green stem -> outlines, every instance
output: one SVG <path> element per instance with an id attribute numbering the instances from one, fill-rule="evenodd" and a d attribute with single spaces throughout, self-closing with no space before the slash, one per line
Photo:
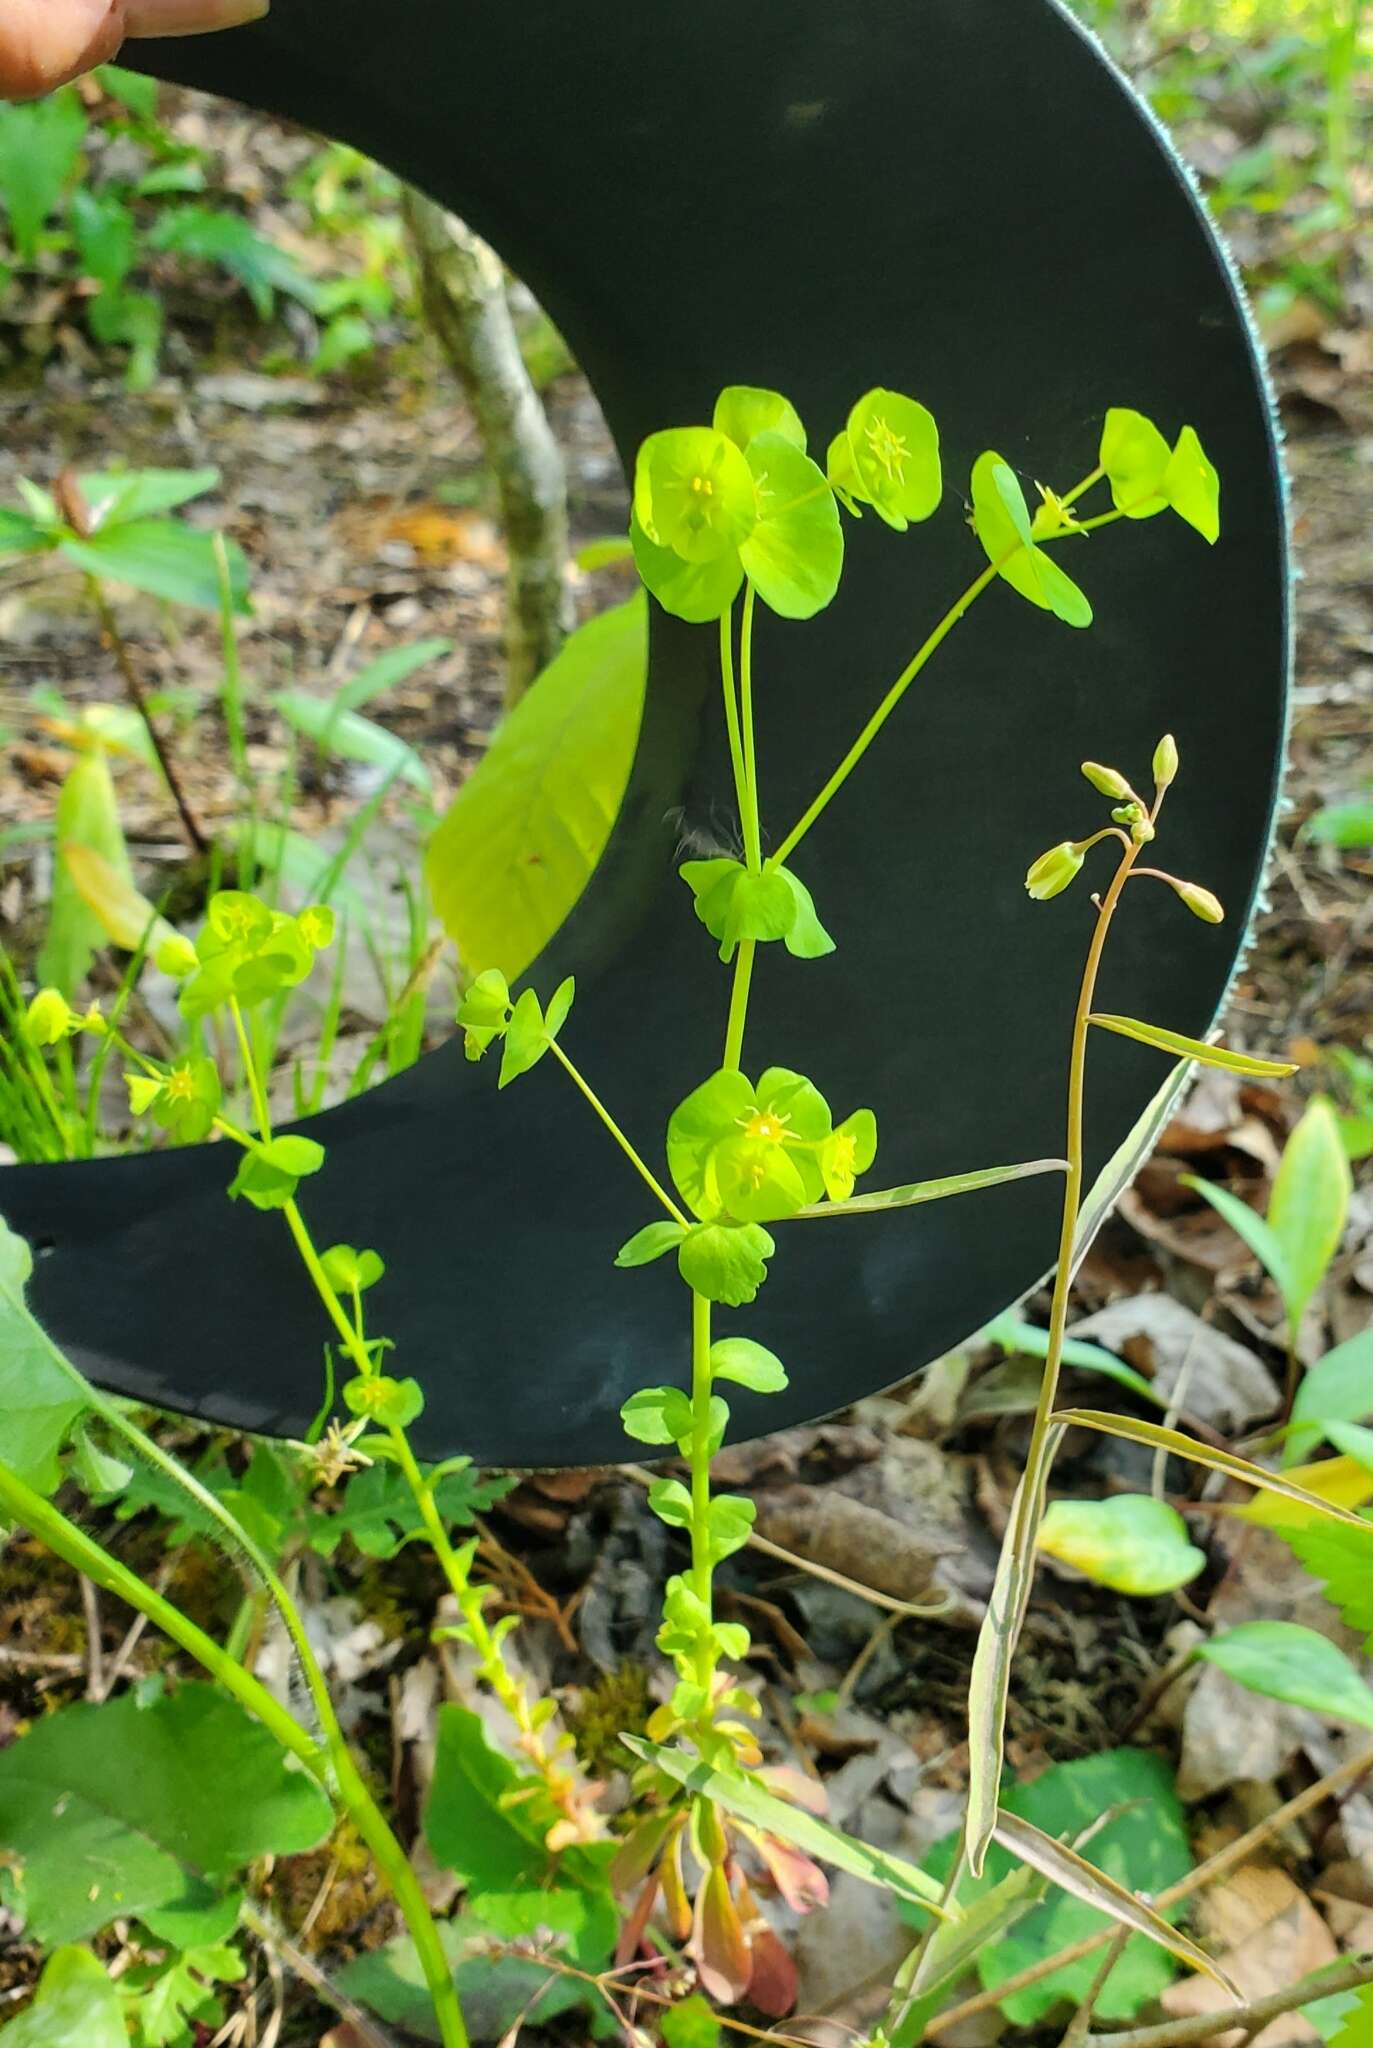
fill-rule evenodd
<path id="1" fill-rule="evenodd" d="M 767 866 L 772 869 L 784 863 L 798 846 L 855 769 L 916 678 L 980 594 L 989 586 L 999 571 L 991 563 L 957 599 L 898 676 L 840 762 L 775 852 L 769 856 Z"/>
<path id="2" fill-rule="evenodd" d="M 244 1075 L 249 1087 L 254 1112 L 262 1141 L 269 1142 L 272 1136 L 269 1108 L 258 1070 L 246 1022 L 237 999 L 231 996 L 228 1001 L 239 1049 Z"/>
<path id="3" fill-rule="evenodd" d="M 757 941 L 748 939 L 740 941 L 736 954 L 722 1066 L 738 1072 L 741 1066 L 743 1042 Z"/>
<path id="4" fill-rule="evenodd" d="M 711 1305 L 708 1299 L 692 1291 L 692 1346 L 691 1537 L 693 1590 L 710 1617 L 712 1613 L 713 1571 L 709 1543 L 710 1505 L 711 1363 Z M 697 1678 L 708 1696 L 702 1723 L 710 1722 L 710 1700 L 715 1671 L 715 1656 L 707 1635 L 697 1653 Z"/>
<path id="5" fill-rule="evenodd" d="M 468 2038 L 452 1973 L 423 1892 L 403 1850 L 369 1792 L 343 1742 L 320 1745 L 257 1679 L 167 1600 L 111 1556 L 4 1465 L 0 1463 L 0 1508 L 40 1539 L 56 1556 L 147 1618 L 190 1655 L 310 1771 L 318 1783 L 341 1806 L 369 1848 L 409 1926 L 434 2003 L 444 2048 L 468 2048 Z"/>
<path id="6" fill-rule="evenodd" d="M 619 1147 L 661 1204 L 674 1219 L 685 1227 L 689 1227 L 689 1220 L 664 1189 L 621 1128 L 556 1040 L 550 1040 L 550 1049 Z"/>
<path id="7" fill-rule="evenodd" d="M 721 677 L 725 719 L 741 829 L 746 810 L 746 773 L 743 754 L 733 660 L 732 634 L 733 604 L 721 616 L 719 621 Z"/>
<path id="8" fill-rule="evenodd" d="M 740 658 L 740 703 L 744 765 L 744 807 L 742 821 L 749 872 L 757 874 L 762 868 L 759 788 L 757 772 L 752 694 L 752 642 L 756 592 L 751 582 L 746 582 L 742 616 Z"/>

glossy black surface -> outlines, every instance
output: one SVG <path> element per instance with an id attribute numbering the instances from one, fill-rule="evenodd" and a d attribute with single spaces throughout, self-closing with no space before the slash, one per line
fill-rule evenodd
<path id="1" fill-rule="evenodd" d="M 1076 633 L 997 586 L 975 607 L 797 860 L 840 950 L 815 965 L 762 955 L 744 1065 L 780 1061 L 811 1073 L 840 1114 L 863 1101 L 879 1112 L 878 1185 L 1059 1150 L 1068 1014 L 1091 916 L 1086 890 L 1031 907 L 1021 885 L 1028 859 L 1101 812 L 1076 763 L 1095 756 L 1142 776 L 1161 731 L 1176 732 L 1185 768 L 1167 813 L 1168 864 L 1218 890 L 1231 912 L 1221 931 L 1191 920 L 1163 889 L 1133 891 L 1105 971 L 1099 1003 L 1195 1032 L 1211 1023 L 1241 941 L 1268 834 L 1284 725 L 1287 581 L 1278 477 L 1267 406 L 1246 328 L 1211 234 L 1169 153 L 1123 85 L 1050 0 L 766 0 L 604 0 L 593 12 L 558 0 L 278 0 L 266 24 L 228 37 L 144 47 L 152 69 L 343 135 L 462 210 L 547 303 L 594 383 L 624 457 L 655 426 L 706 416 L 722 382 L 764 382 L 791 394 L 822 447 L 859 391 L 878 381 L 920 396 L 943 429 L 948 495 L 935 519 L 899 539 L 870 517 L 854 528 L 840 599 L 811 626 L 760 619 L 757 671 L 765 811 L 784 830 L 922 635 L 981 565 L 962 504 L 970 462 L 984 445 L 1061 486 L 1091 469 L 1103 409 L 1135 404 L 1171 431 L 1192 419 L 1223 475 L 1224 536 L 1213 551 L 1171 515 L 1080 543 L 1069 560 L 1097 609 L 1094 629 Z M 422 1445 L 503 1464 L 558 1465 L 623 1457 L 617 1405 L 638 1384 L 688 1374 L 687 1316 L 672 1260 L 625 1275 L 610 1260 L 652 1209 L 551 1061 L 498 1099 L 493 1062 L 471 1068 L 453 1043 L 404 1076 L 317 1121 L 331 1160 L 307 1198 L 317 1239 L 377 1245 L 390 1267 L 375 1313 L 429 1393 Z M 107 1386 L 257 1429 L 299 1431 L 318 1403 L 324 1322 L 279 1222 L 224 1201 L 232 1160 L 216 1149 L 0 1174 L 0 1209 L 41 1247 L 32 1300 L 56 1336 Z M 580 983 L 568 1044 L 653 1156 L 672 1103 L 718 1062 L 728 986 L 673 868 L 679 840 L 728 837 L 732 805 L 712 671 L 714 635 L 657 617 L 642 745 L 624 812 L 594 887 L 532 978 L 545 993 L 569 969 Z M 1047 1180 L 898 1215 L 779 1227 L 779 1255 L 756 1307 L 716 1318 L 777 1348 L 793 1381 L 786 1397 L 737 1401 L 738 1434 L 817 1415 L 899 1377 L 959 1339 L 1036 1279 L 1052 1258 L 1057 1185 Z M 1093 1046 L 1091 1125 L 1098 1160 L 1118 1143 L 1163 1075 L 1158 1056 L 1116 1038 Z"/>

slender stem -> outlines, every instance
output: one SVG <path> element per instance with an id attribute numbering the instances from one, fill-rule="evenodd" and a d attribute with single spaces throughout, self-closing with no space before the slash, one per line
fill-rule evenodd
<path id="1" fill-rule="evenodd" d="M 1060 505 L 1066 509 L 1075 503 L 1105 475 L 1104 468 L 1097 467 L 1068 493 L 1059 500 Z"/>
<path id="2" fill-rule="evenodd" d="M 737 1072 L 740 1068 L 752 974 L 757 942 L 751 939 L 740 940 L 736 954 L 722 1066 Z"/>
<path id="3" fill-rule="evenodd" d="M 209 841 L 189 805 L 166 747 L 153 720 L 141 682 L 99 578 L 88 572 L 86 579 L 88 589 L 129 694 L 145 728 L 190 844 L 195 852 L 202 855 L 208 851 Z"/>
<path id="4" fill-rule="evenodd" d="M 550 1049 L 637 1172 L 672 1218 L 685 1227 L 689 1227 L 689 1219 L 667 1193 L 618 1124 L 557 1041 L 550 1040 Z"/>
<path id="5" fill-rule="evenodd" d="M 724 709 L 737 804 L 742 828 L 746 807 L 746 774 L 740 729 L 738 704 L 734 674 L 732 636 L 733 609 L 732 603 L 719 620 L 721 677 Z"/>
<path id="6" fill-rule="evenodd" d="M 249 1087 L 253 1107 L 262 1140 L 269 1143 L 272 1136 L 269 1108 L 254 1055 L 246 1021 L 236 997 L 230 996 L 229 1007 L 239 1048 L 245 1078 Z"/>
<path id="7" fill-rule="evenodd" d="M 469 2048 L 452 1971 L 416 1875 L 362 1779 L 345 1744 L 322 1746 L 258 1680 L 165 1598 L 101 1548 L 4 1465 L 0 1463 L 0 1507 L 29 1530 L 68 1565 L 143 1614 L 192 1657 L 336 1798 L 370 1849 L 379 1870 L 387 1880 L 410 1929 L 434 2003 L 444 2048 Z"/>
<path id="8" fill-rule="evenodd" d="M 1222 2033 L 1240 2029 L 1247 2040 L 1263 2030 L 1271 2022 L 1318 1998 L 1330 1997 L 1373 1984 L 1373 1958 L 1366 1954 L 1346 1960 L 1342 1966 L 1324 1965 L 1272 1994 L 1216 2010 L 1147 2026 L 1087 2037 L 1088 2048 L 1194 2048 Z"/>
<path id="9" fill-rule="evenodd" d="M 692 1418 L 693 1424 L 691 1466 L 692 1519 L 691 1537 L 693 1590 L 710 1615 L 712 1599 L 712 1567 L 709 1543 L 710 1496 L 711 1306 L 708 1299 L 692 1291 Z M 708 1646 L 698 1653 L 699 1680 L 708 1690 L 715 1662 Z"/>
<path id="10" fill-rule="evenodd" d="M 989 586 L 999 571 L 991 563 L 957 599 L 898 676 L 831 775 L 769 859 L 770 869 L 782 864 L 798 846 L 859 763 L 915 679 L 979 595 Z"/>
<path id="11" fill-rule="evenodd" d="M 752 642 L 756 595 L 754 585 L 749 580 L 745 586 L 742 617 L 740 656 L 740 703 L 745 777 L 743 826 L 747 861 L 750 872 L 757 874 L 762 868 L 759 787 L 757 771 L 752 692 Z"/>

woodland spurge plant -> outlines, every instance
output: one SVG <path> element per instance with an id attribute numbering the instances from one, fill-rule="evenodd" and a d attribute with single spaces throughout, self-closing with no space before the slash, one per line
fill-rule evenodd
<path id="1" fill-rule="evenodd" d="M 873 514 L 898 534 L 934 516 L 945 494 L 937 428 L 927 408 L 880 388 L 860 396 L 818 464 L 796 411 L 779 393 L 737 386 L 721 393 L 711 422 L 652 434 L 636 462 L 631 540 L 643 582 L 667 611 L 715 630 L 742 855 L 684 862 L 681 877 L 729 975 L 719 1064 L 682 1094 L 665 1127 L 662 1166 L 622 1127 L 563 1043 L 576 991 L 568 979 L 545 999 L 488 971 L 472 982 L 458 1012 L 472 1060 L 499 1046 L 501 1088 L 552 1056 L 638 1176 L 655 1211 L 616 1256 L 629 1270 L 672 1254 L 683 1286 L 681 1382 L 644 1387 L 622 1409 L 626 1434 L 681 1466 L 653 1481 L 650 1503 L 688 1552 L 666 1588 L 658 1642 L 676 1681 L 633 1750 L 637 1799 L 613 1871 L 626 1903 L 618 1963 L 685 1952 L 710 1995 L 780 2014 L 793 2002 L 794 1973 L 754 1894 L 766 1887 L 803 1913 L 825 1902 L 824 1860 L 891 1888 L 930 1919 L 879 2040 L 910 2048 L 975 1949 L 1023 1909 L 1027 1881 L 1058 1883 L 1197 1968 L 1212 1968 L 1198 1947 L 1064 1844 L 1000 1810 L 1001 1742 L 1010 1659 L 1028 1599 L 1052 1453 L 1066 1422 L 1112 1430 L 1283 1493 L 1362 1531 L 1356 1518 L 1285 1479 L 1152 1424 L 1056 1407 L 1069 1284 L 1083 1229 L 1083 1077 L 1091 1027 L 1121 1032 L 1173 1054 L 1268 1074 L 1279 1069 L 1092 1006 L 1102 948 L 1128 884 L 1149 880 L 1208 923 L 1223 915 L 1207 886 L 1154 864 L 1164 799 L 1179 769 L 1175 742 L 1161 739 L 1146 792 L 1118 769 L 1088 761 L 1082 772 L 1110 807 L 1106 822 L 1034 859 L 1025 886 L 1037 902 L 1060 895 L 1106 847 L 1117 862 L 1096 907 L 1070 1047 L 1064 1155 L 858 1193 L 878 1153 L 874 1108 L 831 1104 L 818 1082 L 760 1053 L 746 1058 L 750 988 L 758 947 L 779 944 L 802 963 L 835 946 L 794 858 L 915 681 L 967 610 L 997 583 L 1076 630 L 1091 624 L 1090 600 L 1059 559 L 1088 533 L 1172 511 L 1209 542 L 1219 535 L 1219 482 L 1190 426 L 1171 443 L 1140 413 L 1109 411 L 1091 470 L 1063 490 L 1042 485 L 1032 512 L 1013 468 L 993 450 L 978 456 L 968 486 L 980 566 L 927 633 L 799 816 L 784 830 L 764 832 L 752 632 L 759 601 L 785 619 L 806 620 L 834 598 L 844 565 L 843 516 Z M 965 1846 L 947 1883 L 839 1833 L 806 1809 L 809 1790 L 762 1763 L 755 1696 L 736 1669 L 750 1648 L 747 1628 L 716 1610 L 715 1570 L 751 1538 L 753 1502 L 712 1490 L 712 1463 L 730 1425 L 729 1387 L 766 1394 L 786 1387 L 785 1364 L 723 1316 L 754 1301 L 784 1231 L 838 1214 L 903 1208 L 1046 1170 L 1064 1172 L 1063 1214 L 1048 1352 L 1028 1460 L 977 1655 L 970 1709 L 972 1777 Z M 301 1188 L 328 1163 L 322 1144 L 273 1127 L 256 1024 L 260 1008 L 303 979 L 334 933 L 327 909 L 289 916 L 239 892 L 217 894 L 197 941 L 159 936 L 156 965 L 176 979 L 193 1050 L 170 1066 L 140 1054 L 112 1020 L 46 989 L 29 1006 L 27 1032 L 35 1055 L 88 1031 L 125 1061 L 132 1110 L 182 1140 L 218 1137 L 237 1154 L 229 1195 L 282 1216 L 331 1328 L 320 1420 L 298 1452 L 325 1485 L 375 1464 L 395 1473 L 439 1565 L 483 1678 L 511 1715 L 522 1774 L 507 1798 L 536 1819 L 540 1852 L 563 1863 L 611 1854 L 591 1788 L 550 1728 L 553 1702 L 531 1699 L 501 1651 L 509 1620 L 489 1622 L 471 1541 L 453 1542 L 444 1490 L 461 1458 L 424 1470 L 407 1435 L 425 1405 L 419 1380 L 399 1376 L 369 1311 L 386 1275 L 379 1250 L 314 1243 Z M 277 1735 L 352 1817 L 407 1916 L 446 2048 L 467 2038 L 447 1957 L 410 1869 L 351 1758 L 299 1616 L 279 1575 L 226 1504 L 181 1474 L 277 1605 L 305 1673 L 317 1729 L 302 1726 L 237 1663 L 0 1464 L 0 1508 L 156 1621 Z M 958 1888 L 995 1838 L 1027 1867 L 965 1923 Z M 179 1470 L 117 1405 L 86 1389 L 89 1405 L 153 1464 Z M 230 1098 L 203 1034 L 213 1017 L 236 1045 L 241 1100 Z"/>

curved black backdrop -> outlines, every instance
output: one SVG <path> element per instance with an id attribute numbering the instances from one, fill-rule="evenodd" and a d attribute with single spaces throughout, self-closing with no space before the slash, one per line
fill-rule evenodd
<path id="1" fill-rule="evenodd" d="M 1185 768 L 1168 813 L 1168 864 L 1215 887 L 1231 910 L 1220 932 L 1188 918 L 1163 889 L 1133 892 L 1105 973 L 1101 1004 L 1200 1033 L 1211 1023 L 1240 943 L 1269 834 L 1284 732 L 1287 582 L 1279 474 L 1263 382 L 1230 276 L 1178 165 L 1124 84 L 1051 0 L 603 0 L 594 10 L 543 0 L 277 0 L 268 22 L 230 36 L 139 47 L 150 69 L 342 135 L 462 211 L 543 298 L 593 381 L 624 458 L 656 426 L 705 417 L 722 382 L 762 382 L 792 395 L 822 447 L 859 391 L 879 382 L 919 395 L 942 426 L 949 494 L 931 523 L 897 539 L 871 518 L 853 528 L 840 599 L 804 628 L 760 617 L 758 669 L 765 809 L 776 829 L 789 822 L 919 638 L 980 564 L 961 498 L 981 447 L 1062 485 L 1091 468 L 1103 409 L 1134 404 L 1172 431 L 1193 420 L 1223 476 L 1224 535 L 1214 551 L 1170 515 L 1079 544 L 1071 562 L 1097 609 L 1094 629 L 1077 634 L 997 585 L 963 624 L 799 859 L 840 950 L 815 965 L 761 956 L 747 1051 L 812 1073 L 839 1111 L 870 1102 L 882 1127 L 877 1185 L 1057 1151 L 1070 1000 L 1091 917 L 1086 888 L 1048 907 L 1028 905 L 1020 878 L 1033 854 L 1098 817 L 1076 763 L 1095 756 L 1142 775 L 1160 732 L 1176 732 Z M 423 1448 L 530 1467 L 624 1456 L 616 1409 L 634 1386 L 688 1375 L 687 1319 L 672 1261 L 622 1275 L 611 1256 L 652 1210 L 550 1060 L 506 1095 L 452 1043 L 400 1078 L 317 1121 L 331 1157 L 307 1204 L 318 1239 L 377 1245 L 390 1266 L 377 1314 L 428 1391 Z M 0 1208 L 41 1248 L 32 1300 L 58 1339 L 106 1386 L 251 1429 L 299 1432 L 319 1400 L 323 1320 L 278 1219 L 226 1202 L 227 1153 L 199 1150 L 0 1174 Z M 532 977 L 543 991 L 574 968 L 581 988 L 570 1044 L 631 1129 L 654 1149 L 672 1103 L 717 1063 L 728 987 L 673 868 L 681 833 L 716 834 L 732 809 L 712 672 L 714 634 L 656 616 L 645 725 L 628 799 L 595 885 Z M 786 1397 L 737 1403 L 740 1434 L 813 1416 L 900 1377 L 959 1339 L 1036 1279 L 1052 1256 L 1057 1183 L 1045 1180 L 885 1218 L 790 1225 L 756 1307 L 717 1319 L 775 1346 L 792 1374 Z M 1098 1160 L 1118 1143 L 1163 1075 L 1157 1056 L 1117 1040 L 1094 1044 L 1090 1118 Z"/>

